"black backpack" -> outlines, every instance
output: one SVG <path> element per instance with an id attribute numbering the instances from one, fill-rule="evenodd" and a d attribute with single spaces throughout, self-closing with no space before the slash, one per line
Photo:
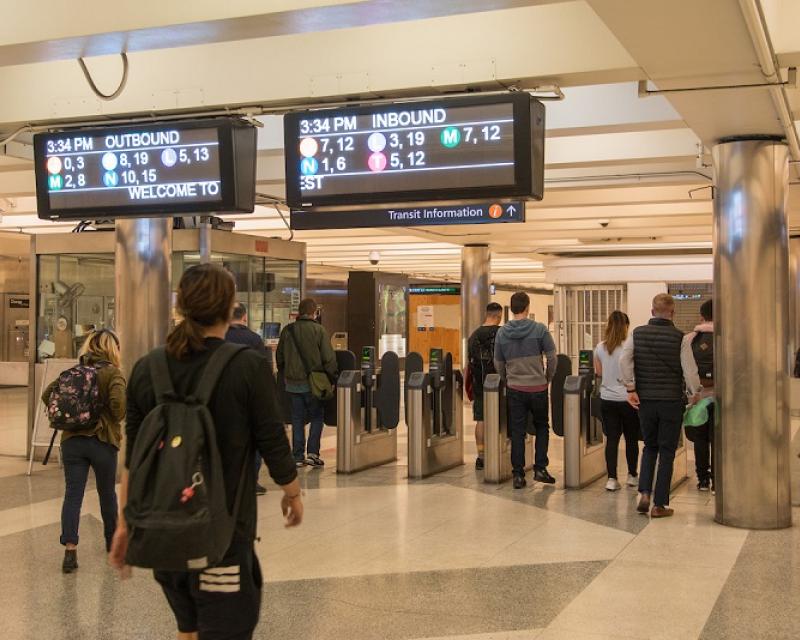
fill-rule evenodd
<path id="1" fill-rule="evenodd" d="M 128 501 L 123 513 L 129 528 L 129 542 L 126 559 L 128 565 L 170 571 L 191 571 L 204 569 L 221 561 L 232 541 L 242 494 L 247 466 L 243 466 L 232 514 L 228 509 L 222 463 L 217 443 L 215 425 L 207 404 L 221 374 L 233 357 L 250 347 L 226 343 L 216 349 L 207 363 L 194 393 L 183 397 L 176 395 L 170 378 L 165 348 L 156 349 L 148 358 L 157 405 L 143 418 L 130 459 Z"/>
<path id="2" fill-rule="evenodd" d="M 475 377 L 480 377 L 481 384 L 486 376 L 496 372 L 494 364 L 494 358 L 495 342 L 497 330 L 490 335 L 481 337 L 478 333 L 471 342 L 469 350 L 469 363 Z"/>
<path id="3" fill-rule="evenodd" d="M 694 358 L 698 368 L 699 377 L 703 380 L 713 380 L 713 352 L 714 348 L 713 339 L 713 333 L 707 332 L 698 332 L 692 341 L 691 345 Z"/>

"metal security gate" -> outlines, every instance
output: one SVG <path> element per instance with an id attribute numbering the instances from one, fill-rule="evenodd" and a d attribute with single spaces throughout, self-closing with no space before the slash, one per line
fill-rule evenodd
<path id="1" fill-rule="evenodd" d="M 558 351 L 569 356 L 573 364 L 573 374 L 576 370 L 579 350 L 594 349 L 601 340 L 609 314 L 615 310 L 627 311 L 626 285 L 569 285 L 556 287 L 554 292 L 555 310 L 555 338 Z"/>

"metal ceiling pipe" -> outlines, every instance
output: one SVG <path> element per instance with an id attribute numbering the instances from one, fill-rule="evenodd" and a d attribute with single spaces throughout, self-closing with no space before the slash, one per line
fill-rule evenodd
<path id="1" fill-rule="evenodd" d="M 738 0 L 746 24 L 764 77 L 770 82 L 781 82 L 781 78 L 778 64 L 767 29 L 760 0 Z M 785 133 L 792 157 L 796 160 L 800 160 L 800 138 L 795 128 L 787 95 L 784 86 L 776 86 L 769 89 L 774 104 Z"/>

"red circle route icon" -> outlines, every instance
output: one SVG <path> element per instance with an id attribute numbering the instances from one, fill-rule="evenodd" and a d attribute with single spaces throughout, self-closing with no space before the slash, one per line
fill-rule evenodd
<path id="1" fill-rule="evenodd" d="M 499 204 L 494 204 L 489 207 L 488 214 L 490 218 L 495 219 L 500 218 L 503 214 L 503 207 Z"/>

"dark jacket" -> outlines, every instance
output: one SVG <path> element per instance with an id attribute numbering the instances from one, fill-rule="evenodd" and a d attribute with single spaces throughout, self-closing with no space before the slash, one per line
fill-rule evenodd
<path id="1" fill-rule="evenodd" d="M 640 326 L 633 330 L 634 359 L 634 368 L 637 392 L 641 400 L 679 401 L 684 399 L 684 376 L 681 361 L 681 351 L 684 336 L 669 319 L 651 318 L 648 325 Z"/>
<path id="2" fill-rule="evenodd" d="M 225 369 L 207 405 L 215 422 L 217 440 L 222 462 L 228 507 L 232 510 L 243 467 L 247 467 L 236 530 L 239 539 L 253 541 L 256 529 L 255 470 L 255 449 L 261 454 L 274 481 L 281 486 L 296 479 L 297 473 L 278 407 L 274 380 L 268 369 L 268 360 L 249 349 L 237 354 Z M 148 354 L 139 360 L 134 367 L 128 389 L 128 416 L 126 424 L 126 446 L 125 467 L 129 467 L 131 454 L 141 424 L 145 417 L 156 405 Z M 168 356 L 169 370 L 175 392 L 180 395 L 187 395 L 196 388 L 206 364 L 214 350 L 224 343 L 220 338 L 207 338 L 205 342 L 207 349 L 184 360 L 177 360 Z"/>
<path id="3" fill-rule="evenodd" d="M 325 371 L 331 379 L 335 380 L 337 373 L 337 364 L 335 354 L 328 335 L 323 326 L 308 317 L 300 317 L 293 323 L 284 327 L 281 333 L 277 350 L 276 357 L 278 370 L 283 376 L 287 385 L 298 386 L 308 385 L 308 373 L 291 337 L 288 332 L 293 330 L 295 339 L 308 363 L 310 371 Z"/>
<path id="4" fill-rule="evenodd" d="M 109 363 L 100 363 L 97 372 L 98 387 L 102 408 L 99 421 L 95 426 L 79 431 L 61 431 L 61 442 L 76 436 L 96 436 L 100 441 L 110 444 L 119 449 L 121 442 L 121 423 L 126 417 L 126 382 L 120 370 Z M 51 394 L 57 383 L 55 379 L 43 392 L 41 398 L 44 404 L 48 403 Z M 99 364 L 95 360 L 87 359 L 86 364 Z"/>
<path id="5" fill-rule="evenodd" d="M 246 345 L 251 347 L 259 353 L 263 355 L 267 355 L 267 351 L 264 342 L 257 333 L 249 329 L 246 325 L 238 323 L 232 323 L 229 327 L 226 333 L 225 340 L 232 343 Z"/>

